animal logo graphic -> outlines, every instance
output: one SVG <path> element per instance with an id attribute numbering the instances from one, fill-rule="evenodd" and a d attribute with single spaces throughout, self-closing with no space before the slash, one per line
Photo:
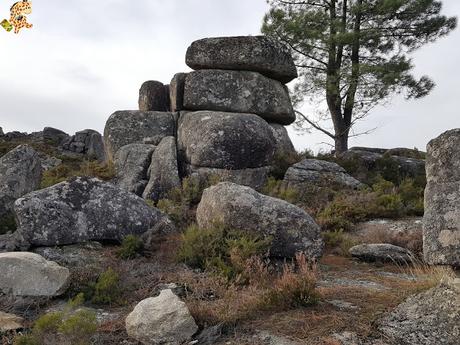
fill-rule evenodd
<path id="1" fill-rule="evenodd" d="M 33 24 L 28 23 L 26 15 L 32 14 L 32 2 L 28 0 L 25 0 L 14 3 L 10 9 L 10 13 L 11 13 L 9 21 L 5 19 L 0 24 L 6 31 L 11 31 L 14 27 L 14 33 L 18 34 L 22 28 L 32 28 Z"/>

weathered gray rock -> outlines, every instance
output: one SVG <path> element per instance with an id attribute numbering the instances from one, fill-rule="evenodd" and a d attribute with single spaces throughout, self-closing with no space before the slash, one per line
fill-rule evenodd
<path id="1" fill-rule="evenodd" d="M 184 94 L 185 80 L 188 73 L 176 73 L 170 83 L 170 87 L 169 88 L 170 92 L 171 112 L 175 112 L 183 110 Z"/>
<path id="2" fill-rule="evenodd" d="M 275 141 L 269 125 L 261 118 L 252 114 L 242 114 L 207 111 L 181 113 L 178 132 L 178 145 L 180 161 L 198 167 L 204 167 L 233 170 L 262 167 L 269 165 L 273 157 L 275 148 Z"/>
<path id="3" fill-rule="evenodd" d="M 170 289 L 161 291 L 159 297 L 149 298 L 141 301 L 126 318 L 126 328 L 128 335 L 146 345 L 180 345 L 190 340 L 198 328 L 185 303 L 180 300 Z"/>
<path id="4" fill-rule="evenodd" d="M 87 129 L 77 132 L 73 136 L 69 137 L 62 142 L 61 146 L 63 150 L 78 154 L 85 155 L 91 159 L 96 159 L 99 161 L 105 161 L 106 157 L 105 153 L 104 142 L 102 137 L 100 133 L 94 130 L 90 129 Z"/>
<path id="5" fill-rule="evenodd" d="M 288 134 L 286 127 L 282 125 L 274 123 L 269 123 L 276 142 L 276 146 L 275 155 L 287 155 L 296 153 L 294 146 Z"/>
<path id="6" fill-rule="evenodd" d="M 3 137 L 5 135 L 3 131 L 2 127 L 0 127 L 0 137 Z"/>
<path id="7" fill-rule="evenodd" d="M 250 188 L 231 183 L 225 182 L 211 187 L 205 190 L 197 210 L 197 221 L 199 226 L 203 228 L 209 228 L 216 222 L 232 228 L 252 232 L 262 236 L 272 238 L 271 255 L 277 257 L 294 257 L 296 253 L 302 252 L 312 259 L 317 259 L 322 255 L 323 243 L 320 234 L 320 228 L 306 212 L 298 207 L 281 200 L 263 195 Z"/>
<path id="8" fill-rule="evenodd" d="M 158 145 L 163 138 L 169 136 L 174 136 L 176 131 L 176 117 L 174 113 L 162 112 L 121 111 L 118 111 L 111 115 L 106 124 L 104 132 L 104 138 L 109 159 L 113 160 L 115 153 L 122 147 L 129 144 L 140 143 Z"/>
<path id="9" fill-rule="evenodd" d="M 34 149 L 27 145 L 20 145 L 0 158 L 0 218 L 11 211 L 14 201 L 20 197 L 40 187 L 42 175 L 42 170 L 41 161 L 39 155 Z"/>
<path id="10" fill-rule="evenodd" d="M 407 264 L 413 263 L 416 258 L 414 254 L 407 249 L 390 244 L 384 243 L 380 244 L 362 244 L 354 246 L 350 248 L 349 253 L 354 257 L 367 262 L 393 262 Z"/>
<path id="11" fill-rule="evenodd" d="M 425 192 L 424 237 L 424 251 L 425 261 L 432 264 L 460 266 L 460 175 L 459 171 L 460 165 L 460 129 L 455 129 L 446 132 L 430 142 L 427 147 L 427 179 L 428 183 Z"/>
<path id="12" fill-rule="evenodd" d="M 346 188 L 356 189 L 364 186 L 362 183 L 346 173 L 345 169 L 335 163 L 321 160 L 311 159 L 307 159 L 295 164 L 286 171 L 284 181 L 290 185 L 301 184 L 305 183 L 309 184 L 313 184 L 321 186 L 330 186 L 331 184 L 345 187 Z"/>
<path id="13" fill-rule="evenodd" d="M 61 144 L 70 137 L 68 134 L 58 129 L 57 129 L 50 127 L 45 127 L 43 130 L 43 140 L 54 145 L 59 145 Z"/>
<path id="14" fill-rule="evenodd" d="M 48 156 L 43 154 L 40 155 L 42 169 L 43 171 L 47 171 L 52 169 L 62 164 L 62 160 L 52 156 Z"/>
<path id="15" fill-rule="evenodd" d="M 162 83 L 158 81 L 145 81 L 142 85 L 139 91 L 139 111 L 157 111 L 166 112 L 170 111 L 169 86 Z"/>
<path id="16" fill-rule="evenodd" d="M 141 196 L 148 182 L 148 170 L 151 160 L 152 153 L 155 151 L 155 146 L 146 144 L 129 144 L 120 148 L 115 154 L 114 163 L 117 175 L 116 180 L 116 185 L 125 190 L 136 194 L 137 195 Z"/>
<path id="17" fill-rule="evenodd" d="M 427 181 L 435 183 L 454 182 L 460 182 L 460 128 L 447 131 L 429 142 L 427 146 L 426 171 L 427 175 Z"/>
<path id="18" fill-rule="evenodd" d="M 249 168 L 237 170 L 232 170 L 212 168 L 195 167 L 188 165 L 185 166 L 186 175 L 197 179 L 203 183 L 216 179 L 220 182 L 230 182 L 241 185 L 250 187 L 259 191 L 264 187 L 268 179 L 269 174 L 271 167 Z"/>
<path id="19" fill-rule="evenodd" d="M 259 72 L 267 77 L 278 80 L 284 83 L 288 83 L 297 77 L 297 71 L 292 57 L 288 49 L 284 46 L 276 41 L 265 36 L 242 36 L 236 37 L 207 38 L 196 41 L 188 48 L 186 56 L 186 64 L 194 70 L 205 69 L 242 70 Z"/>
<path id="20" fill-rule="evenodd" d="M 401 304 L 393 311 L 377 322 L 377 328 L 392 344 L 405 345 L 421 344 L 426 345 L 457 345 L 460 337 L 460 292 L 447 285 L 441 285 L 430 290 L 411 297 Z"/>
<path id="21" fill-rule="evenodd" d="M 5 313 L 0 311 L 0 333 L 14 331 L 24 328 L 24 320 L 23 318 L 16 315 Z"/>
<path id="22" fill-rule="evenodd" d="M 424 235 L 424 240 L 423 244 L 425 261 L 430 264 L 460 266 L 460 181 L 456 182 L 429 182 L 425 190 L 425 209 L 423 225 Z"/>
<path id="23" fill-rule="evenodd" d="M 68 269 L 60 266 L 54 262 L 48 261 L 37 254 L 25 252 L 13 252 L 11 253 L 0 253 L 0 289 L 6 294 L 11 294 L 17 296 L 50 296 L 48 297 L 58 296 L 64 293 L 69 284 L 70 274 Z"/>
<path id="24" fill-rule="evenodd" d="M 158 210 L 147 205 L 144 200 L 109 183 L 103 182 L 95 178 L 83 178 L 79 177 L 70 181 L 61 183 L 43 190 L 31 193 L 15 201 L 14 210 L 18 223 L 18 229 L 16 233 L 23 238 L 25 245 L 36 246 L 49 246 L 70 244 L 102 240 L 115 240 L 120 241 L 129 234 L 140 235 L 146 232 L 167 217 Z"/>
<path id="25" fill-rule="evenodd" d="M 256 72 L 240 71 L 212 70 L 200 70 L 188 74 L 185 81 L 184 98 L 184 109 L 191 110 L 209 110 L 240 113 L 251 113 L 256 114 L 268 121 L 285 125 L 289 125 L 295 121 L 295 116 L 288 91 L 286 86 L 279 82 L 265 77 Z"/>
<path id="26" fill-rule="evenodd" d="M 165 137 L 160 143 L 153 154 L 151 160 L 151 164 L 149 170 L 149 181 L 143 194 L 143 198 L 157 201 L 167 196 L 170 191 L 181 186 L 181 181 L 179 177 L 176 142 L 175 137 Z"/>

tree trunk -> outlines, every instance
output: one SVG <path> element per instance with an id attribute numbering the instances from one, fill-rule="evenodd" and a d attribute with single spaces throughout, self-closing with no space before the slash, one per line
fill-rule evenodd
<path id="1" fill-rule="evenodd" d="M 348 132 L 344 133 L 335 137 L 335 155 L 337 155 L 344 152 L 348 150 Z"/>

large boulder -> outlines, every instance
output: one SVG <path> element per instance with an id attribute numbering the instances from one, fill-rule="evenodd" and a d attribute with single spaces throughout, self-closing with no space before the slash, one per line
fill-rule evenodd
<path id="1" fill-rule="evenodd" d="M 312 184 L 320 186 L 328 186 L 332 185 L 354 189 L 364 186 L 362 183 L 346 173 L 345 169 L 335 163 L 321 160 L 311 159 L 305 159 L 289 168 L 285 175 L 284 181 L 290 185 L 303 184 L 303 183 Z"/>
<path id="2" fill-rule="evenodd" d="M 275 138 L 276 146 L 275 155 L 284 155 L 295 154 L 296 151 L 287 131 L 286 127 L 282 125 L 274 123 L 270 123 L 270 127 Z"/>
<path id="3" fill-rule="evenodd" d="M 116 185 L 125 190 L 141 196 L 148 182 L 148 174 L 147 174 L 151 159 L 152 154 L 155 150 L 155 146 L 146 144 L 130 144 L 124 146 L 117 151 L 115 155 L 114 163 L 116 171 Z"/>
<path id="4" fill-rule="evenodd" d="M 176 116 L 174 113 L 162 112 L 123 111 L 118 111 L 110 116 L 105 126 L 104 134 L 104 138 L 109 159 L 113 160 L 115 153 L 122 147 L 129 144 L 140 143 L 158 145 L 163 138 L 169 136 L 174 136 L 176 129 Z"/>
<path id="5" fill-rule="evenodd" d="M 70 282 L 70 274 L 68 269 L 60 266 L 54 262 L 46 260 L 38 254 L 25 252 L 12 252 L 10 253 L 4 253 L 0 254 L 0 289 L 6 294 L 11 294 L 16 296 L 45 297 L 51 297 L 58 296 L 64 293 Z"/>
<path id="6" fill-rule="evenodd" d="M 263 167 L 269 165 L 273 157 L 275 148 L 275 140 L 268 123 L 256 115 L 250 114 L 229 113 L 209 111 L 201 111 L 199 112 L 187 112 L 181 113 L 178 132 L 178 145 L 180 160 L 195 167 L 203 167 L 234 170 Z"/>
<path id="7" fill-rule="evenodd" d="M 218 179 L 219 182 L 232 182 L 240 185 L 247 186 L 259 191 L 266 185 L 271 168 L 269 166 L 257 168 L 249 168 L 237 170 L 220 169 L 216 168 L 195 167 L 188 165 L 185 166 L 186 175 L 199 180 L 204 185 L 211 180 Z"/>
<path id="8" fill-rule="evenodd" d="M 17 200 L 14 205 L 14 210 L 18 223 L 17 236 L 21 237 L 25 246 L 50 246 L 72 244 L 90 241 L 109 240 L 120 241 L 129 234 L 141 235 L 159 223 L 168 218 L 158 210 L 147 205 L 143 199 L 131 193 L 125 191 L 109 183 L 103 182 L 95 178 L 85 178 L 79 177 L 42 190 L 31 193 Z"/>
<path id="9" fill-rule="evenodd" d="M 169 89 L 170 93 L 169 95 L 171 104 L 171 111 L 175 112 L 183 110 L 183 102 L 185 82 L 186 77 L 188 73 L 176 73 L 170 83 Z"/>
<path id="10" fill-rule="evenodd" d="M 425 259 L 428 263 L 433 264 L 460 266 L 460 175 L 459 171 L 460 165 L 460 128 L 446 132 L 428 144 L 427 161 L 427 178 L 428 182 L 425 193 L 424 236 L 424 253 Z"/>
<path id="11" fill-rule="evenodd" d="M 151 164 L 149 170 L 149 181 L 143 194 L 143 198 L 157 201 L 167 196 L 170 191 L 181 186 L 181 182 L 179 175 L 177 156 L 176 140 L 175 137 L 165 137 L 160 143 L 151 157 Z"/>
<path id="12" fill-rule="evenodd" d="M 296 117 L 291 102 L 287 87 L 281 83 L 263 76 L 257 72 L 241 71 L 213 70 L 202 70 L 189 73 L 186 78 L 184 92 L 184 109 L 191 110 L 209 110 L 240 113 L 251 113 L 256 114 L 268 121 L 286 125 L 293 123 Z"/>
<path id="13" fill-rule="evenodd" d="M 202 228 L 210 228 L 216 223 L 223 224 L 228 227 L 254 233 L 258 235 L 272 239 L 271 255 L 275 257 L 293 257 L 299 252 L 305 253 L 308 258 L 317 259 L 322 255 L 323 243 L 320 233 L 320 228 L 310 216 L 303 210 L 296 206 L 282 200 L 263 195 L 250 188 L 227 182 L 223 182 L 211 187 L 205 190 L 197 210 L 197 223 Z"/>
<path id="14" fill-rule="evenodd" d="M 458 345 L 460 337 L 460 291 L 449 284 L 444 284 L 420 294 L 410 297 L 389 314 L 377 321 L 377 328 L 391 344 L 406 345 L 420 344 L 421 345 Z"/>
<path id="15" fill-rule="evenodd" d="M 196 41 L 188 48 L 186 56 L 186 64 L 194 70 L 207 69 L 242 70 L 259 72 L 267 77 L 281 81 L 283 83 L 288 83 L 297 77 L 297 71 L 292 57 L 288 49 L 284 46 L 276 41 L 265 36 L 242 36 L 236 37 L 207 38 Z"/>
<path id="16" fill-rule="evenodd" d="M 409 264 L 414 262 L 416 258 L 412 252 L 405 248 L 385 243 L 379 244 L 362 244 L 354 246 L 349 250 L 350 255 L 363 261 L 370 262 L 393 262 L 398 263 Z"/>
<path id="17" fill-rule="evenodd" d="M 139 111 L 157 111 L 166 112 L 170 110 L 169 86 L 162 83 L 158 81 L 145 81 L 142 85 L 139 91 Z"/>
<path id="18" fill-rule="evenodd" d="M 27 145 L 20 145 L 0 158 L 0 218 L 11 211 L 14 201 L 20 197 L 40 187 L 42 172 L 41 160 L 38 153 L 34 149 Z"/>
<path id="19" fill-rule="evenodd" d="M 58 129 L 50 127 L 45 127 L 43 130 L 43 139 L 46 143 L 50 143 L 54 145 L 59 145 L 69 138 L 68 134 Z"/>
<path id="20" fill-rule="evenodd" d="M 158 297 L 148 298 L 140 302 L 126 318 L 126 329 L 129 336 L 146 345 L 180 345 L 190 341 L 192 337 L 196 332 L 198 328 L 186 305 L 169 289 L 161 291 Z"/>

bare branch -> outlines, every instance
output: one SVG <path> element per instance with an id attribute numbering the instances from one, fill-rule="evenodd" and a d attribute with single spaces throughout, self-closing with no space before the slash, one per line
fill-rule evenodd
<path id="1" fill-rule="evenodd" d="M 295 113 L 301 117 L 314 128 L 322 132 L 333 139 L 337 138 L 336 137 L 336 136 L 327 130 L 323 128 L 316 123 L 310 120 L 309 118 L 299 111 L 296 110 Z"/>

